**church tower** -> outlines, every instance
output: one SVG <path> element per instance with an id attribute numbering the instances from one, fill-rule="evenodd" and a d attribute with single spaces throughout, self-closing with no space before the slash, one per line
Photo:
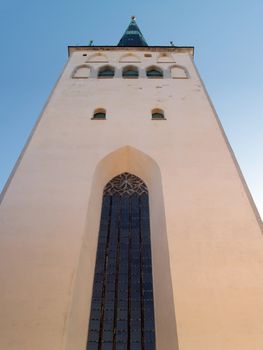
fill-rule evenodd
<path id="1" fill-rule="evenodd" d="M 193 61 L 194 47 L 149 46 L 133 18 L 117 46 L 70 46 L 68 61 L 9 179 L 0 199 L 0 349 L 7 350 L 251 350 L 263 350 L 263 239 L 260 219 L 229 144 Z"/>

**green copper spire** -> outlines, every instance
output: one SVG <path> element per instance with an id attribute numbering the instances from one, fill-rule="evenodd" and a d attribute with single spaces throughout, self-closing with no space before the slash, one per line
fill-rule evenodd
<path id="1" fill-rule="evenodd" d="M 118 46 L 133 47 L 144 46 L 148 46 L 148 45 L 143 36 L 135 20 L 136 20 L 135 16 L 132 16 L 131 21 L 128 27 L 118 44 Z"/>

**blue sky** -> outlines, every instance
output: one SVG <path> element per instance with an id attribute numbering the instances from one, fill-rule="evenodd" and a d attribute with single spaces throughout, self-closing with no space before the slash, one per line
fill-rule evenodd
<path id="1" fill-rule="evenodd" d="M 218 1 L 198 0 L 165 0 L 161 1 L 149 0 L 122 1 L 116 0 L 85 1 L 81 0 L 55 0 L 36 1 L 0 0 L 1 77 L 0 94 L 0 192 L 4 185 L 25 142 L 43 106 L 67 59 L 67 45 L 86 45 L 92 39 L 96 45 L 116 45 L 128 24 L 131 15 L 136 15 L 138 24 L 149 45 L 168 45 L 172 39 L 176 45 L 195 45 L 195 62 L 208 90 L 257 206 L 263 218 L 263 163 L 262 159 L 263 143 L 263 67 L 262 63 L 263 51 L 262 43 L 263 33 L 263 1 L 225 0 Z"/>

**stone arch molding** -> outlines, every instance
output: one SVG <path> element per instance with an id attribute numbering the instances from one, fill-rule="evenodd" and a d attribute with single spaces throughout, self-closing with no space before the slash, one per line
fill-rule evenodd
<path id="1" fill-rule="evenodd" d="M 166 53 L 162 53 L 158 56 L 157 61 L 159 63 L 173 63 L 175 62 L 174 59 L 171 54 Z"/>
<path id="2" fill-rule="evenodd" d="M 164 202 L 162 188 L 162 183 L 161 172 L 158 165 L 155 160 L 145 153 L 128 145 L 117 149 L 106 155 L 98 162 L 93 175 L 89 197 L 87 216 L 82 245 L 73 288 L 73 293 L 69 320 L 65 350 L 72 350 L 85 348 L 87 337 L 94 272 L 102 202 L 103 191 L 107 183 L 117 175 L 127 172 L 140 178 L 146 185 L 149 191 L 150 217 L 153 273 L 154 302 L 156 334 L 157 334 L 156 343 L 158 349 L 169 349 L 178 350 L 178 344 L 174 302 L 173 291 L 166 224 Z M 82 327 L 86 324 L 86 328 Z"/>
<path id="3" fill-rule="evenodd" d="M 82 78 L 89 78 L 91 75 L 91 67 L 88 65 L 86 63 L 75 68 L 72 75 L 72 78 L 77 78 L 75 79 Z"/>
<path id="4" fill-rule="evenodd" d="M 90 62 L 97 63 L 95 62 L 102 63 L 102 62 L 106 63 L 108 62 L 108 58 L 105 54 L 101 53 L 95 53 L 88 57 L 88 58 L 86 62 Z"/>
<path id="5" fill-rule="evenodd" d="M 132 53 L 127 53 L 120 57 L 120 58 L 119 62 L 122 63 L 139 63 L 141 62 L 139 58 L 139 57 Z"/>
<path id="6" fill-rule="evenodd" d="M 178 79 L 185 79 L 189 78 L 189 74 L 187 70 L 184 66 L 178 65 L 173 65 L 170 67 L 171 77 L 171 78 Z"/>

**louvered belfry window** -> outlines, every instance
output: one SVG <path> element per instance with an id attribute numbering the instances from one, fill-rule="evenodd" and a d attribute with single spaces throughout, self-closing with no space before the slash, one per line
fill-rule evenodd
<path id="1" fill-rule="evenodd" d="M 97 252 L 89 326 L 87 350 L 155 350 L 155 335 L 153 289 L 150 232 L 148 191 L 144 182 L 136 176 L 128 173 L 124 173 L 113 178 L 106 186 L 104 190 Z"/>

